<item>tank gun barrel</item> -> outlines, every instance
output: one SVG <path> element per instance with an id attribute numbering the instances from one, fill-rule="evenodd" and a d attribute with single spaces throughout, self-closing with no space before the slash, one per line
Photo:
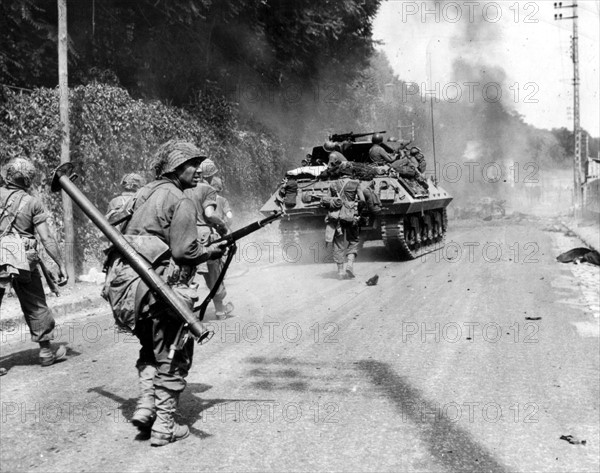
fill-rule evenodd
<path id="1" fill-rule="evenodd" d="M 376 133 L 380 133 L 382 134 L 387 132 L 385 131 L 373 131 L 375 132 L 358 133 L 356 134 L 352 132 L 343 134 L 334 134 L 329 136 L 329 140 L 336 142 L 341 142 L 349 140 L 351 141 L 355 141 L 355 139 L 375 134 Z"/>

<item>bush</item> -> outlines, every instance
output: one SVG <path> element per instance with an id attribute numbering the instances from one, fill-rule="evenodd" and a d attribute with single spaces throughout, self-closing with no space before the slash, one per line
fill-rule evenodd
<path id="1" fill-rule="evenodd" d="M 188 111 L 163 104 L 157 101 L 148 102 L 132 99 L 123 88 L 99 84 L 75 87 L 70 92 L 70 158 L 80 178 L 77 182 L 79 189 L 104 213 L 111 198 L 121 192 L 119 184 L 124 173 L 141 172 L 149 180 L 155 178 L 149 165 L 149 159 L 160 144 L 169 139 L 178 138 L 193 141 L 210 155 L 221 171 L 231 203 L 235 208 L 246 211 L 260 205 L 272 191 L 282 174 L 281 163 L 282 146 L 263 132 L 237 130 L 236 121 L 225 115 L 221 107 L 207 107 L 208 115 L 197 104 Z M 49 188 L 51 173 L 60 163 L 60 147 L 61 133 L 59 120 L 58 89 L 37 88 L 30 93 L 16 93 L 6 87 L 0 90 L 0 165 L 16 155 L 30 158 L 40 171 L 40 180 L 33 186 L 49 209 L 53 218 L 51 222 L 60 233 L 63 227 L 61 202 L 58 194 L 51 194 Z M 84 260 L 102 260 L 101 245 L 98 245 L 99 232 L 75 205 L 76 265 L 80 271 Z"/>

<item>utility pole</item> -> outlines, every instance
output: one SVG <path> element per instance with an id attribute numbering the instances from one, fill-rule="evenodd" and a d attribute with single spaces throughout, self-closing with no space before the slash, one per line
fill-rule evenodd
<path id="1" fill-rule="evenodd" d="M 61 165 L 70 161 L 69 107 L 68 86 L 68 60 L 67 7 L 67 0 L 57 0 L 58 10 L 58 54 L 59 76 L 59 99 L 60 121 L 63 132 L 61 143 Z M 63 215 L 65 248 L 65 264 L 70 284 L 74 284 L 75 280 L 74 255 L 74 239 L 73 207 L 70 197 L 62 190 Z"/>
<path id="2" fill-rule="evenodd" d="M 574 204 L 576 211 L 581 211 L 583 202 L 582 170 L 581 143 L 580 114 L 580 102 L 579 87 L 580 83 L 579 68 L 578 39 L 578 29 L 577 0 L 573 0 L 573 4 L 563 6 L 563 2 L 554 2 L 554 9 L 572 8 L 573 12 L 572 16 L 564 17 L 562 13 L 555 14 L 554 19 L 558 21 L 572 19 L 573 23 L 572 48 L 572 58 L 574 69 L 574 76 L 573 80 L 574 90 L 574 94 L 573 98 L 574 102 L 573 116 L 574 122 Z"/>

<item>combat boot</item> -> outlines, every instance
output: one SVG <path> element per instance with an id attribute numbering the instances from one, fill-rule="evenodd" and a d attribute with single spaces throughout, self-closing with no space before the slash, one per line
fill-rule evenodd
<path id="1" fill-rule="evenodd" d="M 356 278 L 355 277 L 353 265 L 356 255 L 354 254 L 349 254 L 347 257 L 346 272 L 347 278 L 350 279 Z"/>
<path id="2" fill-rule="evenodd" d="M 337 263 L 337 277 L 339 280 L 343 280 L 346 279 L 346 274 L 344 271 L 344 264 L 342 263 Z"/>
<path id="3" fill-rule="evenodd" d="M 173 416 L 177 408 L 180 392 L 170 390 L 161 386 L 155 386 L 156 419 L 152 427 L 151 438 L 151 446 L 163 446 L 173 442 L 187 438 L 190 434 L 188 426 L 180 425 L 176 423 Z"/>
<path id="4" fill-rule="evenodd" d="M 52 350 L 49 341 L 39 342 L 40 346 L 39 358 L 42 366 L 45 367 L 49 366 L 55 363 L 56 361 L 64 359 L 66 357 L 67 351 L 66 347 L 62 345 L 54 352 Z"/>
<path id="5" fill-rule="evenodd" d="M 140 392 L 140 397 L 137 403 L 135 412 L 132 417 L 131 422 L 139 429 L 149 429 L 152 425 L 156 418 L 155 398 L 154 389 L 154 376 L 156 372 L 156 367 L 152 365 L 140 365 L 138 369 Z"/>
<path id="6" fill-rule="evenodd" d="M 225 303 L 225 304 L 221 301 L 214 300 L 215 308 L 215 315 L 217 320 L 221 320 L 226 319 L 228 315 L 232 313 L 234 309 L 234 305 L 230 302 Z"/>

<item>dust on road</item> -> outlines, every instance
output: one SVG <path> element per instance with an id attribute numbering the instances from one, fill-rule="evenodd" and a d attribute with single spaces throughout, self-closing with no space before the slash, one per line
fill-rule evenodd
<path id="1" fill-rule="evenodd" d="M 558 264 L 554 259 L 570 242 L 535 225 L 492 222 L 483 226 L 465 226 L 449 232 L 445 249 L 411 262 L 389 262 L 382 247 L 365 248 L 357 265 L 356 281 L 336 281 L 334 265 L 288 264 L 280 257 L 242 258 L 233 269 L 227 286 L 236 306 L 236 318 L 210 322 L 217 334 L 208 345 L 196 348 L 194 364 L 179 412 L 193 430 L 190 439 L 154 450 L 129 422 L 137 395 L 134 365 L 138 347 L 136 340 L 115 331 L 109 311 L 59 320 L 63 343 L 68 342 L 71 349 L 69 360 L 46 369 L 36 365 L 36 348 L 17 331 L 2 340 L 2 364 L 11 370 L 1 379 L 1 462 L 3 471 L 343 471 L 597 471 L 599 465 L 598 376 L 599 360 L 597 318 L 572 267 Z M 559 438 L 567 434 L 588 440 L 586 445 L 573 445 Z M 377 273 L 378 285 L 368 287 L 364 282 Z"/>

